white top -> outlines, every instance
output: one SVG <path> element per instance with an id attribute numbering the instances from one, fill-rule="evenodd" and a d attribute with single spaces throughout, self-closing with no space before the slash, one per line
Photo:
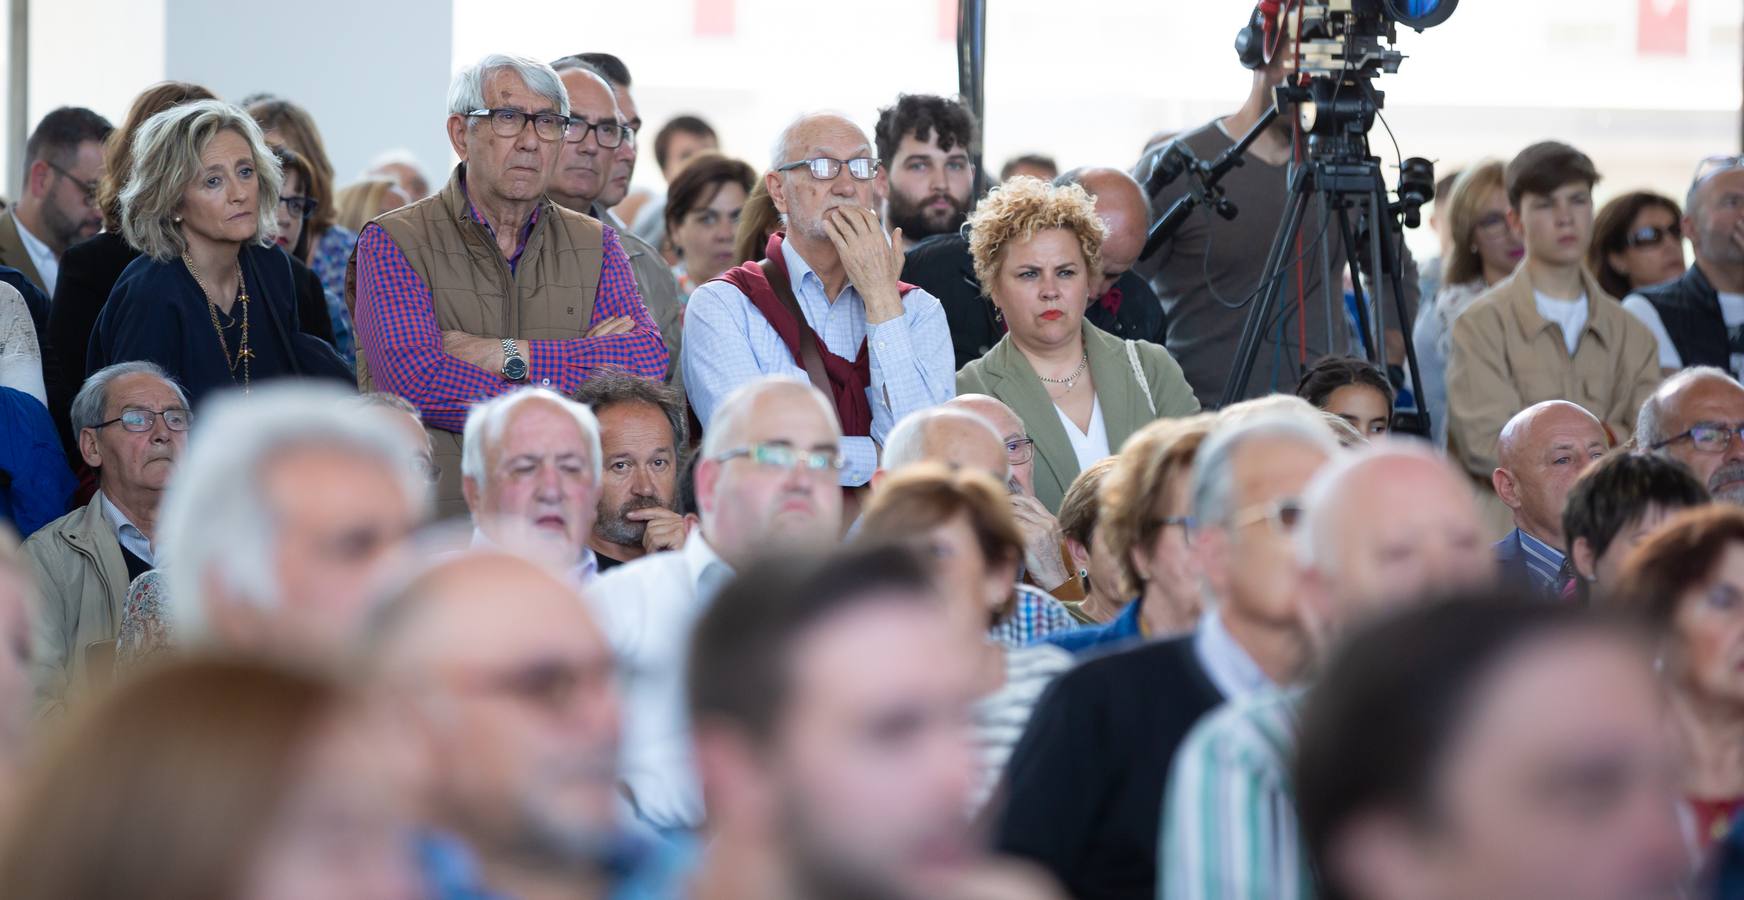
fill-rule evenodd
<path id="1" fill-rule="evenodd" d="M 588 592 L 588 601 L 620 665 L 624 716 L 620 776 L 641 819 L 658 829 L 695 828 L 703 822 L 704 810 L 690 745 L 685 686 L 689 641 L 695 622 L 733 573 L 698 531 L 690 535 L 681 550 L 649 554 L 603 573 Z"/>
<path id="2" fill-rule="evenodd" d="M 1264 689 L 1276 687 L 1259 666 L 1221 623 L 1220 616 L 1213 610 L 1203 614 L 1194 635 L 1195 654 L 1212 682 L 1228 701 L 1247 696 Z"/>
<path id="3" fill-rule="evenodd" d="M 1683 368 L 1683 361 L 1657 311 L 1650 301 L 1638 293 L 1631 293 L 1622 302 L 1623 307 L 1645 325 L 1655 336 L 1658 342 L 1660 367 L 1669 370 Z M 1720 292 L 1718 298 L 1723 319 L 1733 351 L 1730 355 L 1729 368 L 1735 377 L 1744 377 L 1744 354 L 1738 351 L 1744 344 L 1744 294 Z"/>
<path id="4" fill-rule="evenodd" d="M 1005 683 L 993 693 L 978 700 L 973 709 L 976 739 L 982 764 L 981 777 L 972 797 L 971 813 L 978 812 L 991 796 L 1040 696 L 1056 677 L 1072 667 L 1075 660 L 1073 654 L 1052 644 L 1042 643 L 1019 648 L 1007 649 L 1005 653 Z"/>
<path id="5" fill-rule="evenodd" d="M 14 223 L 22 244 L 33 265 L 41 277 L 43 282 L 40 286 L 48 296 L 52 298 L 58 277 L 58 259 L 50 248 L 27 229 L 14 213 Z"/>
<path id="6" fill-rule="evenodd" d="M 1079 470 L 1082 471 L 1111 454 L 1099 399 L 1093 393 L 1093 405 L 1087 432 L 1079 430 L 1077 426 L 1058 405 L 1054 407 L 1077 459 Z"/>
<path id="7" fill-rule="evenodd" d="M 599 577 L 598 558 L 594 551 L 584 543 L 579 560 L 568 572 L 571 583 L 578 588 L 585 588 Z M 495 548 L 500 546 L 475 526 L 472 537 L 471 546 L 475 548 Z"/>
<path id="8" fill-rule="evenodd" d="M 46 391 L 43 373 L 43 360 L 28 306 L 19 292 L 10 285 L 0 282 L 0 386 L 12 388 L 35 398 L 46 406 Z"/>
<path id="9" fill-rule="evenodd" d="M 150 566 L 155 567 L 155 558 L 151 542 L 135 524 L 131 522 L 121 510 L 106 498 L 100 490 L 97 495 L 100 500 L 100 511 L 114 532 L 120 545 Z"/>
<path id="10" fill-rule="evenodd" d="M 1573 356 L 1578 346 L 1581 333 L 1585 326 L 1588 316 L 1588 307 L 1587 298 L 1585 294 L 1573 300 L 1563 300 L 1550 297 L 1543 293 L 1534 291 L 1535 303 L 1539 315 L 1548 321 L 1556 323 L 1560 326 L 1569 355 Z"/>

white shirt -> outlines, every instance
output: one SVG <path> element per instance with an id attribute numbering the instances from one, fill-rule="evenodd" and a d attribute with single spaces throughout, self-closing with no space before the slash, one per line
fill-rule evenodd
<path id="1" fill-rule="evenodd" d="M 1657 311 L 1650 301 L 1638 293 L 1631 293 L 1622 302 L 1623 307 L 1649 328 L 1658 342 L 1660 367 L 1669 370 L 1683 368 L 1683 361 Z M 1718 299 L 1724 324 L 1735 348 L 1744 342 L 1744 294 L 1719 292 Z M 1735 377 L 1744 377 L 1744 354 L 1735 351 L 1730 354 L 1729 367 Z"/>
<path id="2" fill-rule="evenodd" d="M 588 601 L 620 664 L 624 716 L 620 774 L 641 819 L 658 829 L 693 828 L 702 823 L 704 811 L 691 750 L 685 687 L 689 640 L 696 621 L 732 573 L 699 532 L 691 534 L 681 550 L 651 554 L 604 572 L 588 593 Z"/>
<path id="3" fill-rule="evenodd" d="M 1207 611 L 1202 616 L 1194 636 L 1194 649 L 1197 658 L 1212 682 L 1223 695 L 1226 701 L 1244 697 L 1275 686 L 1259 666 L 1222 625 L 1220 616 L 1214 611 Z"/>
<path id="4" fill-rule="evenodd" d="M 1543 293 L 1534 291 L 1535 303 L 1539 315 L 1548 321 L 1556 323 L 1560 326 L 1568 354 L 1573 357 L 1578 346 L 1581 333 L 1585 326 L 1588 316 L 1587 298 L 1585 294 L 1573 300 L 1563 300 L 1550 297 Z"/>
<path id="5" fill-rule="evenodd" d="M 151 567 L 155 567 L 155 558 L 151 542 L 136 525 L 131 522 L 121 510 L 99 491 L 101 513 L 115 534 L 120 545 Z"/>
<path id="6" fill-rule="evenodd" d="M 579 562 L 569 569 L 567 574 L 575 587 L 586 587 L 599 577 L 599 573 L 597 555 L 589 546 L 583 545 Z M 475 548 L 496 548 L 500 546 L 475 526 L 472 537 L 471 546 Z"/>
<path id="7" fill-rule="evenodd" d="M 1086 470 L 1095 463 L 1111 454 L 1099 399 L 1093 395 L 1093 405 L 1087 432 L 1081 430 L 1058 405 L 1054 407 L 1076 456 L 1080 472 Z"/>
<path id="8" fill-rule="evenodd" d="M 981 776 L 973 795 L 970 812 L 978 812 L 992 795 L 1014 748 L 1026 727 L 1037 701 L 1054 679 L 1074 666 L 1075 658 L 1070 652 L 1051 644 L 1041 643 L 1019 648 L 1007 649 L 1005 653 L 1005 682 L 997 691 L 976 701 L 973 711 L 977 744 L 982 763 Z"/>
<path id="9" fill-rule="evenodd" d="M 40 286 L 48 296 L 52 298 L 58 277 L 58 259 L 50 248 L 27 229 L 14 213 L 14 223 L 22 244 L 33 265 L 43 280 Z"/>

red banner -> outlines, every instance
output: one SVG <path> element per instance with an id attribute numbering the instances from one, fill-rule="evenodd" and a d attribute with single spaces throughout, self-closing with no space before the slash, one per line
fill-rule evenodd
<path id="1" fill-rule="evenodd" d="M 1637 0 L 1637 51 L 1639 55 L 1686 56 L 1688 52 L 1689 12 L 1689 0 Z"/>
<path id="2" fill-rule="evenodd" d="M 735 0 L 695 0 L 694 9 L 694 33 L 699 36 L 731 36 L 735 29 Z"/>

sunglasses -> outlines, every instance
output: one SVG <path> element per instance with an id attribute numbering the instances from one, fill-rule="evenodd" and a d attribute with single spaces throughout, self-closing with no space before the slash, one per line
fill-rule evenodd
<path id="1" fill-rule="evenodd" d="M 1624 241 L 1626 246 L 1630 248 L 1636 248 L 1648 246 L 1656 246 L 1662 241 L 1668 238 L 1679 242 L 1683 237 L 1680 224 L 1674 223 L 1666 229 L 1658 226 L 1648 226 L 1634 230 L 1625 235 Z"/>

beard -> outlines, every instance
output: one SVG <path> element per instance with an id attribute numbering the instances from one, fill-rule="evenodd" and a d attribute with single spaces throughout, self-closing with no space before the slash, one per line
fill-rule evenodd
<path id="1" fill-rule="evenodd" d="M 1713 498 L 1718 501 L 1735 504 L 1744 505 L 1744 463 L 1731 463 L 1720 466 L 1709 479 L 1708 485 Z"/>
<path id="2" fill-rule="evenodd" d="M 641 544 L 646 530 L 646 523 L 627 520 L 627 515 L 633 511 L 655 508 L 663 508 L 674 511 L 670 502 L 654 496 L 638 496 L 630 499 L 614 510 L 601 509 L 596 521 L 595 530 L 599 537 L 609 542 L 622 545 Z"/>
<path id="3" fill-rule="evenodd" d="M 890 225 L 892 229 L 901 228 L 905 237 L 913 242 L 931 236 L 958 232 L 966 220 L 968 203 L 946 194 L 931 193 L 913 202 L 899 192 L 892 189 L 888 197 Z M 931 204 L 939 200 L 945 201 L 949 206 L 944 209 L 934 208 Z"/>

